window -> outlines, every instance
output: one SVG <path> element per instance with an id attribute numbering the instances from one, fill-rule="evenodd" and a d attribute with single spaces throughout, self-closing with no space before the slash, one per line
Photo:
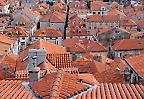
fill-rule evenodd
<path id="1" fill-rule="evenodd" d="M 119 31 L 115 31 L 115 33 L 119 33 Z"/>
<path id="2" fill-rule="evenodd" d="M 91 29 L 91 27 L 88 28 Z"/>
<path id="3" fill-rule="evenodd" d="M 105 10 L 105 7 L 101 7 L 101 10 Z"/>
<path id="4" fill-rule="evenodd" d="M 22 37 L 22 40 L 25 40 L 25 37 Z"/>
<path id="5" fill-rule="evenodd" d="M 97 13 L 100 14 L 100 12 Z"/>
<path id="6" fill-rule="evenodd" d="M 35 37 L 35 39 L 38 39 L 38 37 Z"/>
<path id="7" fill-rule="evenodd" d="M 93 14 L 96 14 L 94 11 Z"/>
<path id="8" fill-rule="evenodd" d="M 25 42 L 21 42 L 21 45 L 25 45 Z"/>

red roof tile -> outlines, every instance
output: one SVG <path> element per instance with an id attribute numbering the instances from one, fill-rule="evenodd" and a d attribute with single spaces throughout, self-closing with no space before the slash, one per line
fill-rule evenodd
<path id="1" fill-rule="evenodd" d="M 67 98 L 74 95 L 76 93 L 78 93 L 82 91 L 80 90 L 84 90 L 88 88 L 88 86 L 81 83 L 80 84 L 80 79 L 75 75 L 60 71 L 61 72 L 54 73 L 47 75 L 41 80 L 37 82 L 30 84 L 30 86 L 36 95 L 40 97 L 45 99 L 49 98 L 52 99 L 57 98 L 55 99 L 62 98 Z"/>
<path id="2" fill-rule="evenodd" d="M 9 80 L 11 81 L 5 80 L 1 80 L 0 83 L 0 97 L 3 99 L 10 99 L 8 98 L 15 99 L 16 98 L 21 99 L 19 98 L 26 99 L 36 99 L 36 97 L 32 95 L 32 93 L 20 83 L 23 83 L 20 81 L 15 81 Z"/>
<path id="3" fill-rule="evenodd" d="M 15 72 L 15 69 L 18 57 L 19 56 L 15 55 L 11 54 L 13 55 L 4 55 L 1 61 L 0 62 L 0 71 L 1 69 L 0 74 L 0 79 L 4 79 L 12 77 L 14 77 L 13 73 Z M 5 68 L 8 68 L 8 72 L 7 70 L 3 70 L 3 67 L 4 69 L 6 65 L 7 67 Z M 11 73 L 10 74 L 10 72 L 11 72 Z"/>
<path id="4" fill-rule="evenodd" d="M 39 29 L 35 32 L 33 36 L 36 37 L 40 37 L 38 36 L 43 37 L 43 36 L 46 37 L 61 37 L 62 35 L 62 33 L 60 31 L 53 28 L 41 28 Z"/>
<path id="5" fill-rule="evenodd" d="M 64 23 L 65 22 L 66 14 L 55 11 L 56 12 L 50 12 L 42 18 L 41 19 L 40 21 L 42 22 L 46 22 L 59 23 Z"/>
<path id="6" fill-rule="evenodd" d="M 98 42 L 91 40 L 85 39 L 73 38 L 69 38 L 71 39 L 67 39 L 63 41 L 63 44 L 65 47 L 69 47 L 71 52 L 87 52 L 85 51 L 92 52 L 105 52 L 107 49 Z"/>
<path id="7" fill-rule="evenodd" d="M 133 98 L 135 99 L 137 98 L 142 99 L 144 96 L 144 89 L 143 91 L 144 86 L 142 85 L 124 84 L 115 84 L 107 83 L 103 83 L 101 84 L 95 88 L 93 88 L 93 89 L 83 93 L 77 96 L 77 99 L 96 99 L 94 98 L 99 99 L 103 98 L 114 99 L 129 99 L 127 98 L 131 99 Z"/>
<path id="8" fill-rule="evenodd" d="M 92 3 L 91 1 L 91 10 L 94 11 L 100 11 L 101 9 L 101 7 L 106 7 L 107 6 L 107 2 L 97 1 L 98 2 L 93 1 Z"/>
<path id="9" fill-rule="evenodd" d="M 143 50 L 144 48 L 144 39 L 125 39 L 121 40 L 114 42 L 113 49 L 117 51 L 123 50 L 121 51 L 134 50 Z"/>
<path id="10" fill-rule="evenodd" d="M 99 83 L 93 75 L 94 74 L 78 74 L 79 79 L 82 79 L 83 82 L 93 85 L 98 85 Z"/>
<path id="11" fill-rule="evenodd" d="M 6 34 L 8 36 L 12 36 L 16 37 L 27 36 L 29 35 L 26 29 L 22 27 L 17 27 L 13 28 L 9 28 L 4 30 L 4 34 Z"/>
<path id="12" fill-rule="evenodd" d="M 93 15 L 87 16 L 87 22 L 93 22 L 106 21 L 119 21 L 120 19 L 119 15 L 108 15 L 102 16 L 98 14 Z"/>
<path id="13" fill-rule="evenodd" d="M 144 54 L 140 55 L 134 56 L 126 58 L 125 59 L 125 60 L 136 73 L 141 76 L 144 77 Z"/>
<path id="14" fill-rule="evenodd" d="M 123 83 L 124 82 L 123 77 L 123 75 L 125 67 L 124 62 L 123 64 L 122 60 L 116 60 L 109 65 L 108 66 L 106 70 L 100 73 L 93 73 L 93 74 L 96 78 L 98 82 L 103 83 Z M 118 70 L 119 68 L 119 72 Z"/>

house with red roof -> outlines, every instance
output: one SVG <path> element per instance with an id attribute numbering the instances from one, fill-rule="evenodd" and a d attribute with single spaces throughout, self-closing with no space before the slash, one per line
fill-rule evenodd
<path id="1" fill-rule="evenodd" d="M 13 38 L 17 39 L 18 45 L 18 51 L 20 51 L 24 50 L 27 46 L 29 42 L 29 32 L 23 27 L 16 27 L 14 28 L 8 28 L 4 30 L 4 34 L 11 38 Z"/>
<path id="2" fill-rule="evenodd" d="M 109 45 L 110 47 L 111 42 L 116 41 L 114 40 L 128 39 L 129 39 L 131 34 L 125 29 L 121 28 L 96 28 L 98 29 L 94 29 L 90 31 L 90 35 L 94 36 L 98 41 L 103 43 L 104 45 L 108 47 Z"/>
<path id="3" fill-rule="evenodd" d="M 24 6 L 25 7 L 21 7 L 17 10 L 15 12 L 12 17 L 12 19 L 9 23 L 7 27 L 9 27 L 7 28 L 11 27 L 9 28 L 17 26 L 23 27 L 27 29 L 28 32 L 29 30 L 30 36 L 34 34 L 33 33 L 36 31 L 37 27 L 37 24 L 40 18 L 40 13 L 36 12 L 38 11 L 33 11 L 33 10 L 29 8 Z"/>
<path id="4" fill-rule="evenodd" d="M 43 16 L 40 20 L 40 28 L 45 28 L 49 27 L 58 29 L 59 30 L 63 33 L 64 31 L 64 27 L 66 16 L 66 15 L 67 14 L 56 11 L 52 12 L 54 11 L 51 11 L 46 14 L 48 15 Z"/>
<path id="5" fill-rule="evenodd" d="M 125 29 L 129 31 L 137 31 L 137 28 L 138 26 L 134 20 L 125 18 L 123 19 L 121 19 L 119 26 L 121 28 Z"/>
<path id="6" fill-rule="evenodd" d="M 124 74 L 124 79 L 126 83 L 135 83 L 133 84 L 138 83 L 144 82 L 144 64 L 143 66 L 144 62 L 144 55 L 142 54 L 140 55 L 129 57 L 124 59 L 125 66 L 126 66 Z"/>
<path id="7" fill-rule="evenodd" d="M 32 37 L 32 41 L 36 41 L 41 39 L 46 40 L 50 42 L 55 44 L 60 45 L 62 44 L 62 35 L 61 31 L 58 30 L 54 28 L 41 28 L 37 30 Z"/>
<path id="8" fill-rule="evenodd" d="M 76 58 L 83 57 L 81 56 L 87 52 L 98 53 L 99 53 L 106 56 L 107 52 L 107 49 L 98 42 L 84 38 L 81 39 L 77 38 L 69 38 L 71 39 L 67 39 L 63 40 L 63 46 L 66 47 L 67 51 L 71 53 L 72 60 L 73 58 L 75 60 Z"/>
<path id="9" fill-rule="evenodd" d="M 107 15 L 108 3 L 107 2 L 97 1 L 93 1 L 92 3 L 91 1 L 90 8 L 92 14 L 106 15 Z"/>
<path id="10" fill-rule="evenodd" d="M 8 0 L 1 0 L 0 3 L 0 13 L 1 13 L 5 14 L 10 13 L 9 7 L 10 5 Z"/>
<path id="11" fill-rule="evenodd" d="M 132 84 L 125 84 L 109 83 L 103 83 L 99 84 L 98 86 L 96 86 L 89 90 L 73 97 L 75 99 L 91 99 L 106 98 L 116 99 L 118 98 L 127 99 L 127 97 L 131 99 L 134 98 L 143 98 L 143 93 L 140 92 L 142 92 L 143 86 L 144 85 Z M 139 91 L 140 89 L 141 91 Z"/>
<path id="12" fill-rule="evenodd" d="M 115 58 L 119 58 L 124 57 L 128 55 L 136 55 L 141 54 L 142 51 L 143 53 L 144 47 L 144 39 L 122 39 L 124 40 L 119 40 L 114 42 L 112 46 L 113 49 L 115 53 Z"/>
<path id="13" fill-rule="evenodd" d="M 14 39 L 10 38 L 7 36 L 3 34 L 0 34 L 0 54 L 18 54 L 18 44 L 17 39 Z"/>
<path id="14" fill-rule="evenodd" d="M 93 15 L 87 16 L 86 23 L 86 27 L 88 32 L 90 32 L 90 30 L 98 28 L 108 28 L 119 27 L 120 19 L 119 15 L 108 15 L 102 16 L 98 14 Z"/>

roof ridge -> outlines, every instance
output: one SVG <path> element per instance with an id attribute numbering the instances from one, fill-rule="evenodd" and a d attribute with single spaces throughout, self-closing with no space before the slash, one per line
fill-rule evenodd
<path id="1" fill-rule="evenodd" d="M 58 74 L 57 72 L 56 77 L 53 85 L 51 94 L 50 95 L 50 99 L 57 99 L 59 96 L 59 91 L 61 88 L 62 83 L 61 85 L 63 76 L 61 69 L 59 72 L 58 70 Z"/>

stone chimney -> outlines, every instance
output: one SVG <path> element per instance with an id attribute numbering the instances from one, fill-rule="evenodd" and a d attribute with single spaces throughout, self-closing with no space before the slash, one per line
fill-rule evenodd
<path id="1" fill-rule="evenodd" d="M 35 57 L 32 57 L 32 67 L 28 69 L 29 73 L 29 81 L 31 82 L 38 81 L 40 78 L 40 68 L 36 66 L 37 62 L 36 64 L 37 56 L 33 56 Z"/>
<path id="2" fill-rule="evenodd" d="M 45 61 L 46 57 L 46 51 L 43 49 L 30 49 L 28 54 L 29 58 L 29 63 L 27 67 L 29 72 L 29 78 L 30 82 L 38 81 L 40 78 L 40 68 L 38 67 L 41 63 Z"/>
<path id="3" fill-rule="evenodd" d="M 32 57 L 37 56 L 36 63 L 36 67 L 41 64 L 41 63 L 45 61 L 46 57 L 46 51 L 43 49 L 30 49 L 28 54 L 29 58 L 29 61 L 28 68 L 30 68 L 34 65 L 32 65 L 33 60 Z"/>

